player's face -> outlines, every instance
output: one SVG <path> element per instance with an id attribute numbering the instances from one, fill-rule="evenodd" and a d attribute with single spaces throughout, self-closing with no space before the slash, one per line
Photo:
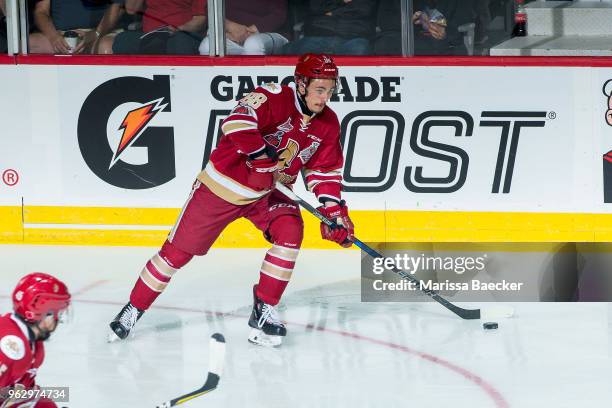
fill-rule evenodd
<path id="1" fill-rule="evenodd" d="M 56 318 L 54 314 L 49 314 L 38 323 L 38 328 L 40 333 L 37 337 L 41 340 L 45 340 L 48 339 L 50 335 L 54 332 L 57 327 L 58 323 L 58 319 Z"/>
<path id="2" fill-rule="evenodd" d="M 335 81 L 331 79 L 312 79 L 307 88 L 307 92 L 305 98 L 304 97 L 308 109 L 315 113 L 320 113 L 332 96 L 335 89 Z"/>

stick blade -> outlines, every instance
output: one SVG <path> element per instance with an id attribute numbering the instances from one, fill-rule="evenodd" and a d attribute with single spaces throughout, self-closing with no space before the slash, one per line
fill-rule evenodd
<path id="1" fill-rule="evenodd" d="M 225 353 L 225 345 L 226 347 L 225 339 L 223 335 L 219 333 L 216 333 L 211 336 L 209 343 L 209 372 L 221 376 L 223 369 L 223 365 Z"/>
<path id="2" fill-rule="evenodd" d="M 158 405 L 156 408 L 168 408 L 176 406 L 213 391 L 217 387 L 223 370 L 225 351 L 225 339 L 223 335 L 219 333 L 214 333 L 209 340 L 209 369 L 206 380 L 203 386 L 196 390 Z"/>

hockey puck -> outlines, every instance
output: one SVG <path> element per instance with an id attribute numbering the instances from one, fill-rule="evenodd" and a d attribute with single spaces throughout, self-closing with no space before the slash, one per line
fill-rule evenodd
<path id="1" fill-rule="evenodd" d="M 490 330 L 497 329 L 498 327 L 498 323 L 494 322 L 485 322 L 487 323 L 483 323 L 483 328 L 486 330 Z"/>

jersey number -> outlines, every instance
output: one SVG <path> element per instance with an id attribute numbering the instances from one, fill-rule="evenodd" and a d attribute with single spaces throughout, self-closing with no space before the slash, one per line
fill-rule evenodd
<path id="1" fill-rule="evenodd" d="M 267 99 L 267 96 L 264 94 L 256 92 L 252 92 L 247 95 L 240 100 L 239 103 L 247 105 L 255 109 L 259 108 Z"/>

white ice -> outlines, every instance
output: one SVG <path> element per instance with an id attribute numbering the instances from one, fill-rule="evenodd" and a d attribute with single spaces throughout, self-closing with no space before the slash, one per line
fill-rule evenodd
<path id="1" fill-rule="evenodd" d="M 157 248 L 126 247 L 0 246 L 2 263 L 0 305 L 3 311 L 10 311 L 10 292 L 20 276 L 33 271 L 51 272 L 65 281 L 74 295 L 74 318 L 71 324 L 60 327 L 47 344 L 47 358 L 37 378 L 41 386 L 70 386 L 70 408 L 151 407 L 199 387 L 204 381 L 208 364 L 208 338 L 217 331 L 226 336 L 227 348 L 224 372 L 217 390 L 185 403 L 183 407 L 285 407 L 437 407 L 557 407 L 612 407 L 612 372 L 610 366 L 612 314 L 608 303 L 516 303 L 514 318 L 499 320 L 498 331 L 483 331 L 480 321 L 463 321 L 434 303 L 360 303 L 360 252 L 303 250 L 279 310 L 290 331 L 281 349 L 267 349 L 247 343 L 252 284 L 256 281 L 264 249 L 215 249 L 207 256 L 197 258 L 175 275 L 170 285 L 138 323 L 133 338 L 113 345 L 105 342 L 109 322 L 124 304 L 141 268 Z"/>

